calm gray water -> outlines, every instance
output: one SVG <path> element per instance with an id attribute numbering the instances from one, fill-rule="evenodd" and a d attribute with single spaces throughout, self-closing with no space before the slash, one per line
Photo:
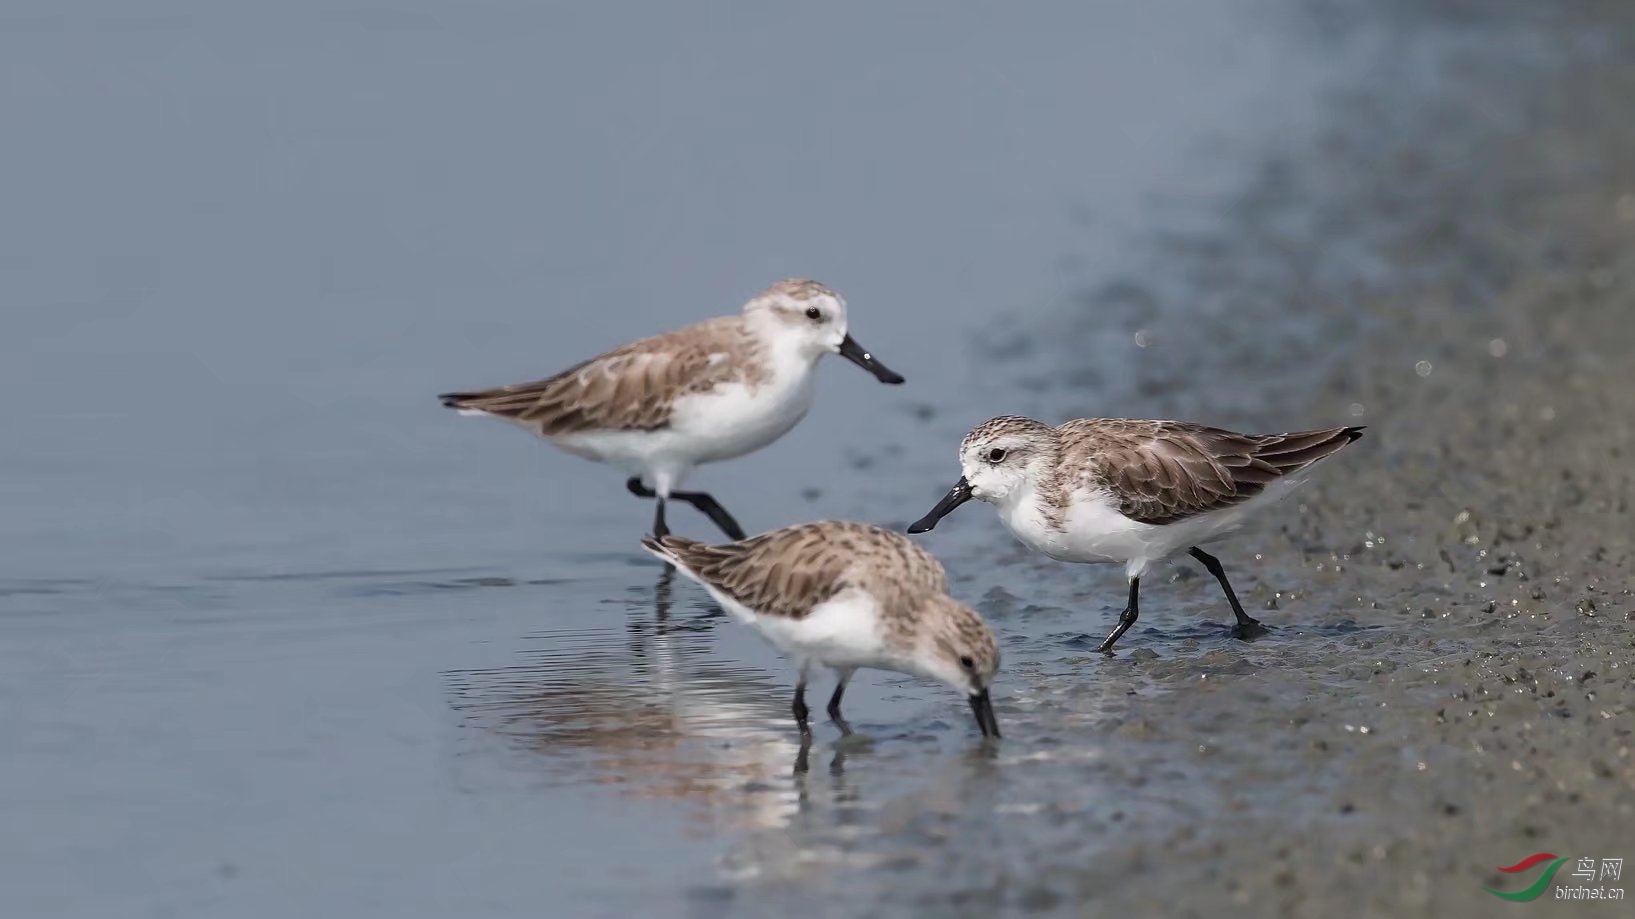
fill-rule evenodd
<path id="1" fill-rule="evenodd" d="M 542 376 L 627 339 L 727 311 L 779 276 L 816 276 L 849 298 L 855 335 L 910 381 L 887 389 L 839 360 L 825 366 L 818 406 L 798 430 L 764 453 L 697 475 L 752 531 L 827 515 L 898 523 L 916 517 L 947 483 L 958 434 L 991 413 L 1041 409 L 1038 392 L 979 357 L 1111 276 L 1157 218 L 1238 185 L 1250 154 L 1308 123 L 1325 69 L 1268 4 L 1051 2 L 957 10 L 942 4 L 544 4 L 533 2 L 251 3 L 11 0 L 0 13 L 0 299 L 0 509 L 0 912 L 17 916 L 397 916 L 673 913 L 735 889 L 883 857 L 871 837 L 922 847 L 909 813 L 981 805 L 1007 761 L 978 751 L 960 704 L 939 688 L 870 673 L 849 694 L 850 716 L 873 744 L 813 750 L 815 780 L 792 780 L 787 669 L 686 584 L 654 585 L 658 569 L 633 549 L 651 508 L 624 494 L 618 474 L 552 451 L 515 430 L 439 410 L 434 393 Z M 1130 359 L 1127 328 L 1084 339 L 1086 367 Z M 971 515 L 964 538 L 1011 548 L 988 515 Z M 1008 657 L 1012 694 L 1054 664 Z M 713 533 L 685 507 L 671 521 L 681 533 Z M 1040 616 L 1037 635 L 1091 627 Z"/>

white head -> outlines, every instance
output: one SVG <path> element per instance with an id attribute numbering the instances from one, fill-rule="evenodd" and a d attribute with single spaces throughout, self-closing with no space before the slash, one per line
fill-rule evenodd
<path id="1" fill-rule="evenodd" d="M 997 504 L 1015 500 L 1038 485 L 1052 470 L 1057 449 L 1057 439 L 1054 429 L 1042 422 L 1019 416 L 1001 416 L 978 425 L 963 440 L 959 453 L 962 477 L 942 500 L 925 516 L 908 528 L 909 534 L 931 530 L 941 518 L 971 498 Z"/>
<path id="2" fill-rule="evenodd" d="M 788 279 L 774 284 L 747 302 L 742 312 L 751 326 L 769 338 L 789 346 L 801 356 L 813 362 L 826 353 L 839 353 L 870 372 L 883 382 L 897 384 L 904 379 L 876 360 L 849 335 L 846 302 L 830 288 L 814 280 Z"/>
<path id="3" fill-rule="evenodd" d="M 919 610 L 919 633 L 906 668 L 925 677 L 943 682 L 966 696 L 983 735 L 999 737 L 999 729 L 992 708 L 989 689 L 1000 662 L 1000 654 L 996 639 L 985 621 L 975 611 L 946 595 L 937 594 L 926 598 Z"/>
<path id="4" fill-rule="evenodd" d="M 962 472 L 971 489 L 972 498 L 991 503 L 1001 503 L 1034 484 L 1051 471 L 1056 443 L 1055 431 L 1044 423 L 1020 416 L 1000 416 L 977 426 L 963 440 L 960 450 Z"/>

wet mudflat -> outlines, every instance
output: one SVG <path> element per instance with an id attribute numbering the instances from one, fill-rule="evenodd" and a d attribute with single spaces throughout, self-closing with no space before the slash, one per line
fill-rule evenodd
<path id="1" fill-rule="evenodd" d="M 1027 737 L 883 808 L 903 814 L 901 847 L 829 840 L 872 866 L 829 878 L 828 894 L 857 910 L 876 904 L 982 914 L 995 908 L 1117 915 L 1484 915 L 1498 902 L 1480 889 L 1525 887 L 1494 869 L 1533 851 L 1621 859 L 1635 807 L 1631 725 L 1635 552 L 1628 530 L 1635 422 L 1624 404 L 1635 380 L 1629 244 L 1635 233 L 1634 137 L 1614 115 L 1632 85 L 1627 14 L 1609 6 L 1576 18 L 1450 7 L 1431 13 L 1408 9 L 1384 30 L 1376 79 L 1336 98 L 1336 116 L 1308 154 L 1278 161 L 1228 210 L 1227 230 L 1178 233 L 1154 246 L 1168 281 L 1117 281 L 1059 319 L 1052 340 L 1104 330 L 1121 309 L 1146 341 L 1125 402 L 1152 414 L 1244 418 L 1246 427 L 1351 419 L 1371 425 L 1368 439 L 1325 468 L 1276 521 L 1222 553 L 1249 607 L 1275 631 L 1249 646 L 1225 638 L 1227 614 L 1208 575 L 1183 568 L 1146 592 L 1142 620 L 1113 661 L 1087 653 L 1122 603 L 1118 575 L 1068 574 L 979 534 L 939 528 L 935 542 L 1007 637 L 1017 686 L 999 711 Z M 1245 368 L 1297 367 L 1334 356 L 1333 330 L 1355 344 L 1319 383 L 1248 391 L 1235 383 Z M 1095 375 L 1083 386 L 1040 378 L 1040 403 L 1093 410 L 1108 379 Z M 813 893 L 795 885 L 719 890 L 749 912 Z M 1189 282 L 1209 290 L 1185 315 L 1173 306 Z M 1223 382 L 1200 391 L 1171 385 L 1203 371 Z M 1199 355 L 1184 346 L 1202 337 L 1217 346 Z"/>

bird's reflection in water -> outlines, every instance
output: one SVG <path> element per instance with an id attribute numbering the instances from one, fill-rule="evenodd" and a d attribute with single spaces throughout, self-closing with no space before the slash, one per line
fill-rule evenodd
<path id="1" fill-rule="evenodd" d="M 879 745 L 854 730 L 835 737 L 836 725 L 813 723 L 813 736 L 802 741 L 789 715 L 789 673 L 734 662 L 716 630 L 723 616 L 713 608 L 676 608 L 674 571 L 665 571 L 651 587 L 636 588 L 623 604 L 625 616 L 600 627 L 544 631 L 527 637 L 510 666 L 448 673 L 451 701 L 470 727 L 505 740 L 528 759 L 530 769 L 561 785 L 594 787 L 622 795 L 684 802 L 695 816 L 695 832 L 733 835 L 721 866 L 729 878 L 811 878 L 823 865 L 913 857 L 917 821 L 956 822 L 995 778 L 994 744 L 971 744 L 964 730 L 945 735 L 917 731 Z"/>
<path id="2" fill-rule="evenodd" d="M 992 820 L 1001 778 L 998 744 L 954 738 L 923 744 L 893 742 L 876 752 L 856 735 L 827 746 L 817 743 L 799 752 L 794 780 L 797 801 L 782 825 L 754 829 L 723 856 L 721 865 L 726 878 L 739 883 L 797 883 L 815 891 L 832 882 L 831 869 L 883 867 L 894 871 L 921 861 L 930 847 L 978 837 L 983 822 Z"/>
<path id="3" fill-rule="evenodd" d="M 471 726 L 505 737 L 516 748 L 543 760 L 542 769 L 553 782 L 617 787 L 623 794 L 688 801 L 715 824 L 776 826 L 800 809 L 802 796 L 789 766 L 809 758 L 789 720 L 786 678 L 732 661 L 719 650 L 715 628 L 722 616 L 714 610 L 679 611 L 674 608 L 674 570 L 666 569 L 652 588 L 627 601 L 625 620 L 607 627 L 553 630 L 528 636 L 513 666 L 447 673 L 452 702 Z M 842 770 L 846 755 L 840 753 L 831 768 Z"/>
<path id="4" fill-rule="evenodd" d="M 861 802 L 857 787 L 846 769 L 849 757 L 865 758 L 870 750 L 870 743 L 859 734 L 849 733 L 830 746 L 815 741 L 811 735 L 804 737 L 798 748 L 792 771 L 795 799 L 791 820 L 810 824 L 814 822 L 834 823 L 836 813 L 852 809 Z M 817 775 L 812 774 L 811 766 L 815 759 L 820 769 Z"/>
<path id="5" fill-rule="evenodd" d="M 810 770 L 811 755 L 814 744 L 812 735 L 806 735 L 801 738 L 792 770 L 794 776 L 805 776 Z M 828 766 L 830 774 L 838 776 L 843 775 L 849 749 L 857 748 L 844 742 L 848 739 L 859 736 L 849 732 L 840 743 L 835 744 Z"/>

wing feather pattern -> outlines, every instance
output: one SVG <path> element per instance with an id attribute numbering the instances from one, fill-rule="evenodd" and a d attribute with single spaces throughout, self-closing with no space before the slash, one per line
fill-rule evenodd
<path id="1" fill-rule="evenodd" d="M 889 614 L 906 608 L 914 599 L 928 591 L 947 593 L 947 578 L 942 566 L 928 553 L 902 535 L 865 524 L 827 521 L 790 526 L 734 543 L 711 545 L 672 535 L 659 538 L 645 537 L 642 545 L 655 554 L 674 562 L 693 578 L 719 590 L 760 615 L 801 619 L 821 604 L 852 586 L 868 590 Z"/>
<path id="2" fill-rule="evenodd" d="M 1260 494 L 1269 483 L 1304 469 L 1361 437 L 1362 427 L 1345 427 L 1272 435 L 1251 435 L 1182 422 L 1109 419 L 1071 421 L 1057 428 L 1062 444 L 1062 469 L 1111 493 L 1123 515 L 1142 523 L 1161 525 L 1232 506 Z"/>
<path id="3" fill-rule="evenodd" d="M 728 354 L 741 355 L 755 347 L 754 339 L 743 330 L 739 317 L 723 317 L 627 344 L 546 379 L 485 390 L 444 394 L 439 397 L 445 407 L 486 413 L 516 423 L 547 437 L 593 430 L 653 431 L 668 426 L 676 399 L 746 377 L 746 362 L 725 359 Z"/>

